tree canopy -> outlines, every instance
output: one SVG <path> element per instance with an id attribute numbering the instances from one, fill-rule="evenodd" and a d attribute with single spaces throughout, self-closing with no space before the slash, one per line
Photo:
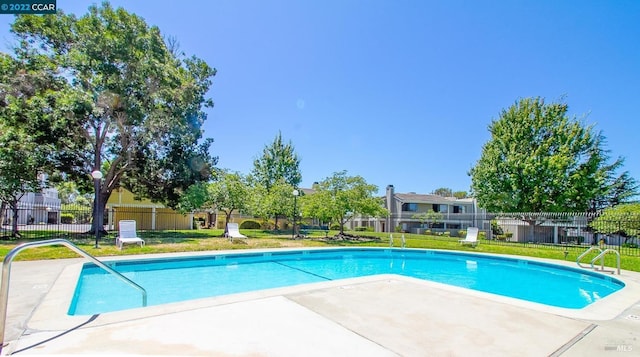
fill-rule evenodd
<path id="1" fill-rule="evenodd" d="M 433 194 L 438 195 L 444 197 L 452 197 L 453 195 L 453 190 L 450 188 L 445 187 L 441 187 L 433 191 Z"/>
<path id="2" fill-rule="evenodd" d="M 19 236 L 18 227 L 18 202 L 25 193 L 39 191 L 45 183 L 45 175 L 41 175 L 49 165 L 52 151 L 60 140 L 58 136 L 62 134 L 65 123 L 52 124 L 52 117 L 59 115 L 60 105 L 56 100 L 56 93 L 66 90 L 64 82 L 57 79 L 46 65 L 39 61 L 26 65 L 5 54 L 0 52 L 0 221 L 4 222 L 5 205 L 10 207 L 13 213 L 12 220 L 12 236 Z M 45 128 L 48 134 L 41 134 L 41 128 Z"/>
<path id="3" fill-rule="evenodd" d="M 90 172 L 97 169 L 102 171 L 104 176 L 99 191 L 103 206 L 113 189 L 121 185 L 138 195 L 175 207 L 178 203 L 180 194 L 191 184 L 208 180 L 216 159 L 209 154 L 211 139 L 202 139 L 202 125 L 206 118 L 203 107 L 212 106 L 212 101 L 206 98 L 215 70 L 196 57 L 184 58 L 175 54 L 165 42 L 158 28 L 148 26 L 143 19 L 120 8 L 114 9 L 107 1 L 100 6 L 90 6 L 88 14 L 78 18 L 60 11 L 56 14 L 39 16 L 31 15 L 19 15 L 11 27 L 19 42 L 15 49 L 15 59 L 28 69 L 38 64 L 66 86 L 69 90 L 53 92 L 53 99 L 66 109 L 64 115 L 53 115 L 47 118 L 48 124 L 38 128 L 30 135 L 53 137 L 51 128 L 65 128 L 64 132 L 56 136 L 62 139 L 56 150 L 51 152 L 48 160 L 59 170 L 85 190 L 92 186 Z"/>
<path id="4" fill-rule="evenodd" d="M 283 179 L 285 183 L 294 187 L 298 187 L 302 179 L 299 167 L 300 160 L 291 141 L 284 145 L 281 133 L 279 132 L 272 143 L 264 146 L 262 156 L 254 160 L 254 167 L 252 174 L 256 182 L 266 188 L 268 192 L 279 181 Z"/>
<path id="5" fill-rule="evenodd" d="M 368 183 L 360 176 L 347 176 L 347 171 L 340 171 L 325 179 L 317 185 L 313 194 L 306 195 L 302 199 L 302 208 L 304 216 L 317 218 L 323 221 L 328 221 L 337 222 L 340 226 L 340 233 L 343 233 L 344 224 L 358 214 L 368 216 L 372 216 L 376 217 L 386 215 L 386 210 L 382 207 L 382 203 L 380 199 L 373 196 L 377 191 L 377 186 Z"/>
<path id="6" fill-rule="evenodd" d="M 224 172 L 219 179 L 208 185 L 208 190 L 213 206 L 214 207 L 225 214 L 225 233 L 227 233 L 227 228 L 231 215 L 235 211 L 243 211 L 247 209 L 249 203 L 247 198 L 249 190 L 245 177 L 239 173 Z"/>
<path id="7" fill-rule="evenodd" d="M 293 190 L 298 187 L 302 179 L 299 167 L 300 160 L 291 141 L 284 145 L 280 131 L 272 143 L 264 147 L 262 155 L 254 160 L 254 167 L 250 178 L 252 189 L 252 213 L 264 218 L 271 216 L 275 218 L 275 228 L 278 229 L 278 217 L 282 215 L 291 216 L 292 212 Z"/>
<path id="8" fill-rule="evenodd" d="M 526 98 L 517 101 L 514 105 L 501 112 L 500 117 L 489 125 L 491 139 L 483 145 L 481 157 L 469 173 L 472 180 L 472 191 L 480 206 L 495 212 L 550 212 L 595 210 L 624 201 L 636 194 L 637 185 L 627 172 L 618 173 L 623 164 L 623 159 L 619 158 L 610 163 L 605 144 L 604 136 L 592 126 L 586 126 L 567 116 L 568 105 L 560 102 L 547 104 L 542 98 Z"/>
<path id="9" fill-rule="evenodd" d="M 425 221 L 428 225 L 428 228 L 433 228 L 434 225 L 442 221 L 443 219 L 443 214 L 439 212 L 435 212 L 434 210 L 430 209 L 428 211 L 419 213 L 412 216 L 412 218 L 417 219 L 422 223 L 420 224 L 425 224 Z"/>
<path id="10" fill-rule="evenodd" d="M 628 204 L 623 204 L 605 209 L 594 221 L 590 223 L 590 227 L 594 228 L 597 232 L 605 234 L 620 234 L 626 237 L 626 242 L 630 238 L 636 238 L 640 237 L 640 203 L 632 203 Z"/>

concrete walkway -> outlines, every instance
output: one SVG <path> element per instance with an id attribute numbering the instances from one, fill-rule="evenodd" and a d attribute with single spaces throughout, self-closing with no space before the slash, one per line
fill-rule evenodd
<path id="1" fill-rule="evenodd" d="M 640 354 L 640 273 L 622 272 L 630 294 L 614 298 L 611 303 L 592 313 L 610 315 L 604 320 L 562 314 L 551 308 L 546 312 L 537 307 L 488 294 L 392 275 L 352 279 L 215 298 L 74 318 L 71 324 L 56 316 L 48 315 L 52 286 L 68 267 L 77 266 L 81 259 L 13 263 L 12 273 L 4 354 L 28 355 L 83 354 L 240 356 L 543 356 L 553 355 L 574 356 L 606 356 L 614 352 L 628 357 Z M 68 307 L 58 304 L 58 310 L 65 312 Z"/>

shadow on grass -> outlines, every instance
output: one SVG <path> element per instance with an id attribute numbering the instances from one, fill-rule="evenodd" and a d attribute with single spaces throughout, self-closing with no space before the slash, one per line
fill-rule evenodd
<path id="1" fill-rule="evenodd" d="M 96 238 L 95 235 L 87 232 L 63 232 L 41 231 L 32 230 L 34 231 L 22 231 L 22 236 L 18 238 L 9 236 L 4 236 L 0 237 L 0 246 L 13 246 L 29 242 L 53 239 L 65 239 L 77 245 L 92 245 Z M 191 231 L 138 231 L 138 236 L 142 238 L 149 244 L 183 243 L 197 240 L 213 238 L 220 238 L 224 235 L 222 230 L 193 230 Z M 112 231 L 107 234 L 100 237 L 98 241 L 100 245 L 115 245 L 115 240 L 118 232 Z"/>

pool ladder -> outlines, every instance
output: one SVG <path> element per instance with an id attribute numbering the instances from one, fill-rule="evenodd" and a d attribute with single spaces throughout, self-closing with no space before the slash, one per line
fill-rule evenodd
<path id="1" fill-rule="evenodd" d="M 75 245 L 66 239 L 53 239 L 41 241 L 26 243 L 19 245 L 14 248 L 5 256 L 2 267 L 2 274 L 0 286 L 0 354 L 4 345 L 4 337 L 6 321 L 9 290 L 10 271 L 13 258 L 21 251 L 29 248 L 56 245 L 63 245 L 88 259 L 98 266 L 115 276 L 127 284 L 139 290 L 142 294 L 142 305 L 147 307 L 147 293 L 145 289 L 120 273 L 116 271 L 93 256 Z"/>
<path id="2" fill-rule="evenodd" d="M 615 273 L 616 271 L 612 270 L 606 270 L 604 264 L 604 256 L 608 253 L 615 253 L 616 257 L 616 264 L 617 270 L 617 274 L 620 275 L 620 255 L 618 251 L 614 249 L 608 248 L 603 250 L 595 245 L 584 252 L 577 258 L 576 263 L 582 268 L 590 268 L 597 271 L 612 273 Z M 581 260 L 589 253 L 594 250 L 598 250 L 599 254 L 594 258 L 590 261 L 590 267 L 582 265 Z M 593 264 L 600 258 L 600 267 L 597 267 Z"/>
<path id="3" fill-rule="evenodd" d="M 402 234 L 401 239 L 401 247 L 403 250 L 406 246 L 406 240 L 404 234 Z M 390 234 L 390 247 L 392 248 L 394 247 L 394 243 L 393 234 Z"/>

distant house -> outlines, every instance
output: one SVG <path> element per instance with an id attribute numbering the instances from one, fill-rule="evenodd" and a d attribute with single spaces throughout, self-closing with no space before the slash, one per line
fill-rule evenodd
<path id="1" fill-rule="evenodd" d="M 61 220 L 61 199 L 59 199 L 57 189 L 46 187 L 47 183 L 47 175 L 39 173 L 38 178 L 41 187 L 45 187 L 39 192 L 30 192 L 24 193 L 18 202 L 18 214 L 17 223 L 21 225 L 32 224 L 59 224 Z M 13 212 L 7 207 L 2 217 L 5 218 L 4 224 L 8 224 L 13 217 Z"/>
<path id="2" fill-rule="evenodd" d="M 136 220 L 138 230 L 182 230 L 193 229 L 193 214 L 182 214 L 159 203 L 154 203 L 147 199 L 136 199 L 133 193 L 123 188 L 118 188 L 113 191 L 107 202 L 105 214 L 109 230 L 118 230 L 117 223 L 121 220 Z"/>
<path id="3" fill-rule="evenodd" d="M 54 188 L 46 188 L 38 192 L 29 192 L 24 194 L 20 199 L 18 203 L 18 224 L 22 225 L 31 224 L 60 224 L 61 201 L 58 197 L 58 191 Z M 8 207 L 4 217 L 6 217 L 8 222 L 14 215 Z"/>
<path id="4" fill-rule="evenodd" d="M 452 231 L 463 230 L 469 227 L 478 227 L 484 230 L 491 229 L 485 226 L 487 221 L 483 219 L 484 210 L 478 208 L 475 199 L 471 198 L 458 199 L 454 197 L 445 197 L 429 194 L 418 194 L 414 192 L 406 193 L 395 193 L 394 185 L 387 185 L 383 206 L 389 211 L 388 217 L 357 217 L 348 223 L 350 230 L 359 227 L 372 227 L 375 232 L 394 232 L 398 226 L 403 232 L 420 233 L 427 229 L 434 231 Z M 414 216 L 431 211 L 440 213 L 441 219 L 436 222 L 424 222 Z"/>

